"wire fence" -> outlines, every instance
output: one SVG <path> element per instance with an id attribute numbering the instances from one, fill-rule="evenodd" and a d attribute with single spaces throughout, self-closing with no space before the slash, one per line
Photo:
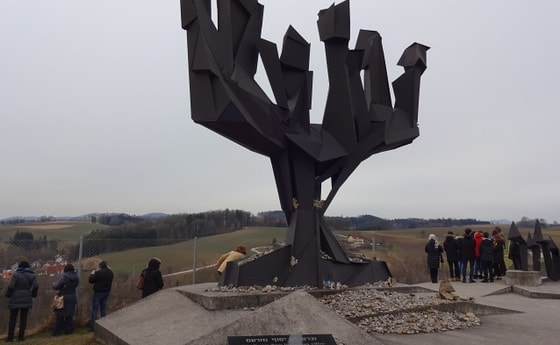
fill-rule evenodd
<path id="1" fill-rule="evenodd" d="M 0 266 L 2 273 L 0 280 L 0 288 L 3 297 L 11 276 L 21 261 L 28 261 L 39 282 L 39 292 L 29 313 L 28 328 L 32 333 L 54 328 L 54 317 L 51 307 L 51 302 L 55 292 L 52 288 L 52 284 L 59 280 L 66 264 L 72 263 L 80 276 L 80 284 L 77 290 L 78 302 L 75 324 L 85 326 L 89 320 L 93 293 L 92 285 L 88 283 L 88 277 L 91 271 L 97 268 L 100 261 L 105 260 L 114 273 L 114 278 L 108 305 L 109 312 L 123 308 L 141 299 L 141 291 L 135 287 L 137 277 L 152 257 L 162 258 L 161 272 L 164 278 L 164 288 L 218 280 L 214 267 L 214 258 L 209 256 L 199 257 L 196 246 L 197 239 L 103 239 L 89 239 L 81 237 L 79 241 L 65 240 L 46 241 L 36 240 L 14 240 L 0 241 Z M 8 298 L 1 298 L 0 311 L 0 335 L 7 333 L 8 318 L 7 307 Z"/>

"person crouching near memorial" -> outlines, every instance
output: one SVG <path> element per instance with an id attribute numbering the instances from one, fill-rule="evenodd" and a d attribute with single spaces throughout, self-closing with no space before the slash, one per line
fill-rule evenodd
<path id="1" fill-rule="evenodd" d="M 216 267 L 218 274 L 222 274 L 226 267 L 228 262 L 243 259 L 246 255 L 247 254 L 245 246 L 241 245 L 240 245 L 235 248 L 235 250 L 229 252 L 222 255 L 218 260 L 215 267 Z"/>
<path id="2" fill-rule="evenodd" d="M 64 331 L 64 334 L 70 334 L 74 332 L 73 319 L 75 313 L 77 302 L 76 290 L 79 284 L 79 277 L 72 264 L 65 264 L 62 277 L 57 282 L 53 283 L 52 289 L 59 291 L 59 295 L 64 296 L 64 304 L 63 308 L 54 310 L 56 319 L 55 323 L 55 327 L 53 332 L 53 336 L 60 336 Z"/>
<path id="3" fill-rule="evenodd" d="M 427 261 L 431 279 L 432 283 L 438 283 L 438 273 L 440 262 L 443 262 L 443 258 L 442 256 L 443 250 L 442 246 L 438 243 L 435 234 L 429 234 L 428 241 L 425 246 L 425 251 L 427 254 Z"/>
<path id="4" fill-rule="evenodd" d="M 28 312 L 31 307 L 32 309 L 33 302 L 32 298 L 37 296 L 38 286 L 37 279 L 33 271 L 30 270 L 28 261 L 21 261 L 18 265 L 17 269 L 11 277 L 6 290 L 5 296 L 9 298 L 9 301 L 7 305 L 10 310 L 7 342 L 13 342 L 14 340 L 15 326 L 19 312 L 20 317 L 18 338 L 16 339 L 23 342 L 27 323 Z"/>
<path id="5" fill-rule="evenodd" d="M 459 256 L 457 242 L 452 231 L 449 231 L 447 235 L 443 244 L 444 252 L 445 250 L 450 273 L 450 277 L 451 281 L 460 281 L 459 259 L 460 261 Z"/>

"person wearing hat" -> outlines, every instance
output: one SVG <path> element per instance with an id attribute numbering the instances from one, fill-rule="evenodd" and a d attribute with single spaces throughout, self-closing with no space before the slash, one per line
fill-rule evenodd
<path id="1" fill-rule="evenodd" d="M 10 298 L 10 299 L 7 305 L 10 311 L 8 330 L 8 336 L 5 342 L 10 342 L 14 341 L 14 335 L 17 318 L 19 313 L 20 317 L 18 341 L 23 341 L 27 323 L 27 318 L 29 309 L 32 308 L 33 302 L 32 298 L 37 296 L 38 286 L 37 279 L 33 271 L 30 270 L 30 264 L 26 261 L 21 261 L 18 265 L 17 269 L 11 277 L 6 292 L 6 297 Z"/>
<path id="2" fill-rule="evenodd" d="M 435 234 L 429 234 L 428 241 L 425 246 L 425 251 L 427 254 L 427 262 L 430 273 L 430 277 L 433 284 L 438 282 L 438 272 L 440 264 L 440 261 L 443 262 L 443 258 L 442 256 L 443 250 L 442 246 L 438 242 Z"/>
<path id="3" fill-rule="evenodd" d="M 222 255 L 218 260 L 216 264 L 216 268 L 218 273 L 221 275 L 225 269 L 227 265 L 228 262 L 243 259 L 246 255 L 247 254 L 245 246 L 241 245 L 238 245 L 235 250 L 229 252 Z"/>
<path id="4" fill-rule="evenodd" d="M 98 309 L 101 317 L 107 316 L 107 304 L 113 280 L 113 273 L 108 266 L 106 261 L 100 261 L 98 265 L 98 269 L 91 272 L 88 279 L 88 283 L 93 284 L 93 295 L 91 316 L 88 330 L 93 331 L 97 317 Z"/>

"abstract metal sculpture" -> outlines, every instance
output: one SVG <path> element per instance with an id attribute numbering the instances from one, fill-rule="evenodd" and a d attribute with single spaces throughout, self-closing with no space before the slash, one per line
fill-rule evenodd
<path id="1" fill-rule="evenodd" d="M 532 257 L 532 270 L 540 272 L 541 268 L 541 264 L 540 260 L 541 256 L 541 247 L 532 237 L 530 233 L 528 233 L 526 242 L 527 246 L 531 251 Z"/>
<path id="2" fill-rule="evenodd" d="M 415 43 L 406 49 L 398 63 L 406 71 L 392 84 L 396 101 L 393 108 L 380 35 L 374 31 L 360 30 L 355 49 L 348 50 L 350 34 L 349 1 L 319 11 L 318 27 L 320 38 L 325 44 L 328 70 L 329 88 L 322 124 L 310 124 L 312 73 L 309 69 L 310 45 L 291 25 L 287 30 L 280 56 L 275 44 L 260 38 L 264 7 L 255 0 L 218 0 L 218 28 L 212 23 L 209 0 L 181 0 L 182 27 L 187 31 L 189 72 L 192 120 L 255 152 L 269 157 L 273 168 L 280 204 L 288 223 L 286 246 L 255 260 L 241 263 L 229 263 L 221 279 L 220 284 L 298 286 L 302 285 L 321 286 L 327 281 L 338 282 L 352 286 L 387 279 L 391 274 L 383 261 L 356 261 L 348 257 L 327 226 L 323 216 L 338 190 L 360 163 L 371 155 L 409 144 L 420 134 L 417 125 L 420 78 L 426 67 L 426 52 L 430 47 Z M 254 79 L 259 57 L 263 63 L 275 100 L 271 101 Z M 325 199 L 321 195 L 321 184 L 330 179 L 331 189 Z"/>
<path id="3" fill-rule="evenodd" d="M 528 251 L 526 242 L 521 234 L 518 229 L 514 222 L 512 222 L 508 234 L 508 240 L 510 240 L 510 257 L 514 263 L 515 268 L 520 270 L 527 271 L 528 269 Z"/>
<path id="4" fill-rule="evenodd" d="M 556 281 L 560 280 L 560 254 L 559 249 L 550 236 L 547 245 L 550 250 L 551 256 L 551 272 L 548 276 L 551 280 Z"/>

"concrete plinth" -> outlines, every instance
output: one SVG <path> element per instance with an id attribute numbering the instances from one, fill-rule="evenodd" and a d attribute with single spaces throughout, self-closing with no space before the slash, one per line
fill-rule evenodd
<path id="1" fill-rule="evenodd" d="M 537 286 L 542 284 L 542 280 L 541 273 L 537 271 L 510 270 L 506 270 L 506 276 L 505 283 L 508 285 L 533 286 Z"/>
<path id="2" fill-rule="evenodd" d="M 255 293 L 253 299 L 227 293 L 216 303 L 196 298 L 214 309 L 210 311 L 190 298 L 198 293 L 206 294 L 196 285 L 163 290 L 147 297 L 127 307 L 110 314 L 96 321 L 94 335 L 97 340 L 106 345 L 228 345 L 228 336 L 292 335 L 313 334 L 325 334 L 332 335 L 337 344 L 368 345 L 382 345 L 376 339 L 303 290 L 298 290 L 288 293 L 275 294 L 269 299 L 261 299 L 261 293 Z M 220 309 L 221 307 L 234 308 L 244 302 L 255 304 L 259 301 L 267 304 L 261 307 L 237 309 Z M 211 293 L 206 299 L 216 298 L 217 293 Z M 233 301 L 220 301 L 227 298 Z"/>

